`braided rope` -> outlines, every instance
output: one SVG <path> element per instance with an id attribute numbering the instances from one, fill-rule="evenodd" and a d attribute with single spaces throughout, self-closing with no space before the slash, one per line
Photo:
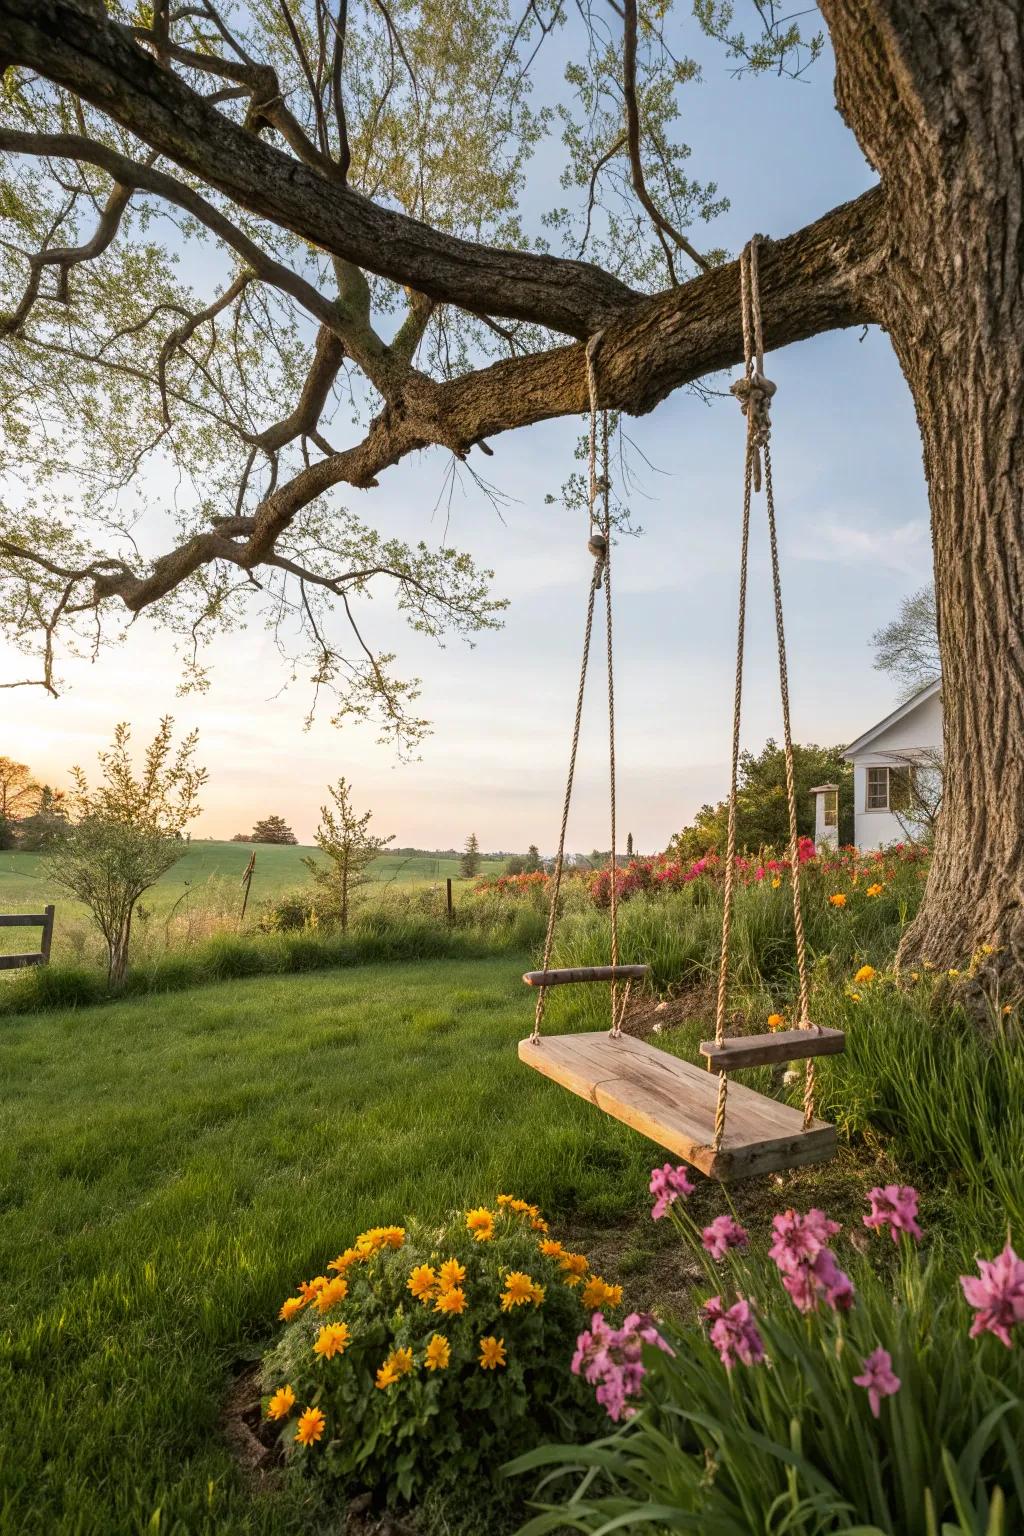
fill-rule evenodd
<path id="1" fill-rule="evenodd" d="M 608 414 L 606 409 L 602 416 L 602 531 L 606 542 L 604 572 L 606 623 L 606 649 L 609 744 L 610 832 L 611 845 L 609 859 L 610 887 L 611 963 L 614 968 L 619 964 L 618 908 L 617 885 L 617 805 L 612 593 L 611 578 L 611 528 Z M 617 1005 L 617 981 L 613 978 L 610 989 L 611 1019 L 611 1036 L 619 1038 L 629 990 L 628 982 L 620 1011 Z M 596 411 L 596 386 L 592 408 Z"/>
<path id="2" fill-rule="evenodd" d="M 604 518 L 595 517 L 601 487 L 597 474 L 597 386 L 593 357 L 604 333 L 599 332 L 589 339 L 585 352 L 589 400 L 588 497 L 589 548 L 595 559 L 588 595 L 583 646 L 568 771 L 550 899 L 541 970 L 549 970 L 564 864 L 565 843 L 573 789 L 591 644 L 596 594 L 606 573 L 610 546 L 608 525 L 607 416 L 604 422 Z M 612 830 L 614 858 L 615 814 L 614 710 L 612 673 L 610 589 L 606 582 L 608 609 L 608 658 L 611 764 Z M 547 986 L 541 985 L 537 995 L 534 1024 L 530 1039 L 535 1044 L 539 1041 L 546 1005 Z M 613 878 L 612 939 L 613 964 L 617 963 L 618 945 Z M 612 992 L 612 1033 L 617 1035 L 614 982 Z"/>
<path id="3" fill-rule="evenodd" d="M 734 881 L 736 803 L 751 491 L 761 491 L 763 459 L 784 737 L 784 752 L 794 929 L 799 991 L 798 1028 L 816 1028 L 809 1019 L 810 1001 L 802 902 L 788 669 L 770 445 L 770 404 L 776 386 L 765 377 L 763 367 L 764 343 L 759 281 L 759 236 L 754 236 L 740 258 L 741 317 L 744 348 L 744 377 L 731 385 L 747 421 L 736 687 L 734 702 L 733 743 L 722 939 L 716 1019 L 716 1044 L 723 1044 L 728 982 L 729 947 Z M 720 1072 L 713 1148 L 718 1152 L 724 1135 L 727 1093 L 727 1074 Z M 804 1130 L 814 1121 L 814 1058 L 806 1064 L 804 1100 Z"/>

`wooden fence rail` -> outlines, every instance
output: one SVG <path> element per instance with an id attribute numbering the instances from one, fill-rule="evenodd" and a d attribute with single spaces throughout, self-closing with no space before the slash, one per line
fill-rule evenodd
<path id="1" fill-rule="evenodd" d="M 0 971 L 48 964 L 50 959 L 55 909 L 53 905 L 47 905 L 42 914 L 30 914 L 0 915 L 0 929 L 5 928 L 36 927 L 43 929 L 40 949 L 34 952 L 0 955 Z"/>

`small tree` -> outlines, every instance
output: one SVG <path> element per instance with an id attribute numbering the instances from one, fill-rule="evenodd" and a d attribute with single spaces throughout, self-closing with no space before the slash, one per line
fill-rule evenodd
<path id="1" fill-rule="evenodd" d="M 175 753 L 172 744 L 173 719 L 165 716 L 145 754 L 141 773 L 137 777 L 130 755 L 130 725 L 118 724 L 111 749 L 98 753 L 101 783 L 93 790 L 79 766 L 73 769 L 68 805 L 72 824 L 55 842 L 45 861 L 46 872 L 54 882 L 87 906 L 107 945 L 109 985 L 116 987 L 122 983 L 127 967 L 133 913 L 138 900 L 184 853 L 183 831 L 200 810 L 196 797 L 207 776 L 205 769 L 195 765 L 196 731 L 186 737 Z"/>
<path id="2" fill-rule="evenodd" d="M 462 878 L 469 879 L 475 878 L 479 872 L 481 862 L 480 857 L 478 840 L 475 833 L 471 833 L 468 837 L 460 861 L 460 873 Z"/>
<path id="3" fill-rule="evenodd" d="M 242 838 L 237 839 L 266 844 L 287 845 L 297 845 L 297 838 L 290 827 L 279 815 L 270 815 L 256 823 L 248 839 Z"/>
<path id="4" fill-rule="evenodd" d="M 526 866 L 526 860 L 521 855 L 513 855 L 507 861 L 505 867 L 505 874 L 510 876 L 515 875 L 519 875 L 528 872 Z"/>
<path id="5" fill-rule="evenodd" d="M 66 798 L 63 792 L 45 785 L 40 788 L 38 807 L 32 814 L 23 817 L 17 824 L 16 844 L 22 851 L 39 852 L 48 850 L 67 829 L 68 825 L 65 802 Z"/>
<path id="6" fill-rule="evenodd" d="M 537 845 L 531 844 L 528 849 L 524 864 L 524 872 L 529 873 L 537 872 L 541 867 L 541 859 Z"/>
<path id="7" fill-rule="evenodd" d="M 941 673 L 935 589 L 931 583 L 903 600 L 897 618 L 874 633 L 872 640 L 876 653 L 874 668 L 887 672 L 901 684 L 901 698 L 905 699 L 939 678 Z"/>
<path id="8" fill-rule="evenodd" d="M 631 832 L 627 834 L 626 847 L 626 854 L 628 858 L 632 859 L 634 852 L 633 834 Z"/>
<path id="9" fill-rule="evenodd" d="M 34 779 L 28 766 L 5 756 L 0 756 L 0 851 L 16 846 L 15 825 L 23 818 L 34 813 L 38 807 L 41 789 Z"/>
<path id="10" fill-rule="evenodd" d="M 339 903 L 341 931 L 347 931 L 352 891 L 366 882 L 366 866 L 394 840 L 394 834 L 381 837 L 369 833 L 368 827 L 373 815 L 370 810 L 358 816 L 352 805 L 349 784 L 342 776 L 336 785 L 327 787 L 334 806 L 321 806 L 321 822 L 315 836 L 316 845 L 329 861 L 328 868 L 309 857 L 302 859 L 318 886 L 325 891 L 331 904 L 336 899 Z"/>
<path id="11" fill-rule="evenodd" d="M 944 761 L 941 749 L 921 749 L 913 752 L 892 754 L 894 766 L 890 771 L 890 803 L 892 812 L 905 834 L 911 841 L 931 843 L 935 834 L 944 791 Z M 893 780 L 898 775 L 903 792 L 898 796 L 893 796 Z"/>

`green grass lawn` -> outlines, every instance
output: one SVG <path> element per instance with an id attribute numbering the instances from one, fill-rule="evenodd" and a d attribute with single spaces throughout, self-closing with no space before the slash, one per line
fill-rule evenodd
<path id="1" fill-rule="evenodd" d="M 516 958 L 493 961 L 432 963 L 249 981 L 68 1013 L 27 1016 L 0 1026 L 0 1073 L 4 1086 L 0 1190 L 4 1281 L 0 1387 L 5 1408 L 0 1445 L 0 1531 L 5 1536 L 89 1536 L 335 1531 L 279 1492 L 254 1497 L 235 1468 L 217 1423 L 234 1368 L 271 1338 L 280 1300 L 366 1226 L 484 1201 L 507 1189 L 538 1201 L 554 1216 L 611 1222 L 641 1204 L 655 1148 L 517 1063 L 516 1044 L 531 1022 Z"/>

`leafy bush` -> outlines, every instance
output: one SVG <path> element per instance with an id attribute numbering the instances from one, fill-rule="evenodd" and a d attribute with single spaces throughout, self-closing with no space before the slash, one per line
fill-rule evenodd
<path id="1" fill-rule="evenodd" d="M 548 1502 L 524 1533 L 647 1525 L 710 1536 L 827 1536 L 1008 1536 L 1024 1528 L 1024 1356 L 1014 1343 L 1024 1341 L 1024 1263 L 1010 1249 L 959 1282 L 938 1253 L 919 1260 L 916 1191 L 895 1185 L 872 1191 L 863 1230 L 839 1247 L 840 1228 L 820 1211 L 776 1215 L 771 1250 L 756 1247 L 733 1215 L 724 1214 L 701 1231 L 681 1205 L 691 1189 L 684 1171 L 666 1167 L 652 1175 L 652 1192 L 700 1263 L 711 1291 L 697 1322 L 662 1329 L 669 1351 L 649 1344 L 620 1428 L 584 1449 L 551 1447 L 522 1456 L 512 1470 L 532 1471 L 541 1465 L 584 1473 L 570 1499 Z M 599 1313 L 579 1350 L 576 1366 L 592 1383 L 606 1378 L 613 1349 Z"/>
<path id="2" fill-rule="evenodd" d="M 620 1306 L 621 1290 L 590 1274 L 588 1260 L 551 1239 L 536 1207 L 503 1195 L 492 1212 L 484 1208 L 453 1216 L 440 1230 L 419 1223 L 364 1232 L 319 1275 L 283 1303 L 284 1334 L 264 1361 L 265 1411 L 290 1459 L 311 1475 L 335 1483 L 342 1497 L 365 1489 L 390 1504 L 442 1497 L 463 1485 L 479 1513 L 486 1504 L 495 1469 L 508 1455 L 551 1439 L 591 1434 L 601 1419 L 590 1394 L 568 1369 L 577 1335 L 592 1305 Z"/>

